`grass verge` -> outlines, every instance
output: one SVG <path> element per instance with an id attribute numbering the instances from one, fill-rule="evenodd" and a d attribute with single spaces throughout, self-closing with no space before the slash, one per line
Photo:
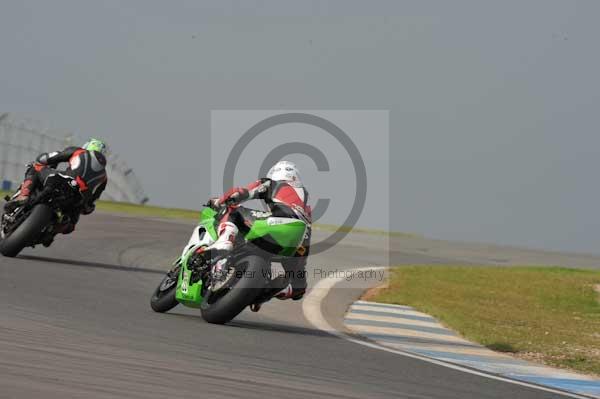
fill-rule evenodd
<path id="1" fill-rule="evenodd" d="M 199 211 L 173 208 L 167 208 L 161 207 L 109 201 L 97 201 L 97 209 L 101 211 L 126 214 L 128 215 L 150 217 L 173 219 L 178 219 L 199 220 Z M 0 197 L 2 198 L 10 193 L 0 190 Z"/>
<path id="2" fill-rule="evenodd" d="M 116 213 L 121 213 L 129 215 L 151 217 L 173 219 L 178 219 L 199 220 L 200 211 L 172 208 L 166 208 L 153 206 L 125 203 L 105 201 L 98 201 L 97 205 L 97 209 L 101 211 Z"/>
<path id="3" fill-rule="evenodd" d="M 173 219 L 178 219 L 199 220 L 199 211 L 173 208 L 167 208 L 161 207 L 109 201 L 97 201 L 97 210 L 108 212 L 139 216 Z M 2 198 L 10 193 L 4 191 L 0 191 L 0 197 Z"/>
<path id="4" fill-rule="evenodd" d="M 174 219 L 183 219 L 197 221 L 199 218 L 199 210 L 193 210 L 161 207 L 109 201 L 98 201 L 97 205 L 97 209 L 101 211 L 126 214 L 135 216 Z M 315 224 L 313 229 L 334 232 L 338 230 L 345 232 L 361 233 L 375 235 L 410 238 L 419 237 L 418 235 L 410 233 L 396 232 L 389 232 L 381 230 L 331 225 L 327 224 Z M 2 198 L 9 193 L 0 190 L 0 195 Z"/>
<path id="5" fill-rule="evenodd" d="M 317 223 L 313 225 L 313 229 L 324 231 L 337 232 L 335 231 L 358 233 L 373 235 L 377 235 L 394 237 L 415 238 L 421 237 L 420 235 L 412 233 L 400 232 L 390 232 L 383 230 L 364 228 L 345 226 L 340 226 L 328 224 L 323 224 Z"/>
<path id="6" fill-rule="evenodd" d="M 412 266 L 393 269 L 389 287 L 370 292 L 366 299 L 379 302 L 409 305 L 436 318 L 468 339 L 494 350 L 513 353 L 520 357 L 554 366 L 600 375 L 600 293 L 596 291 L 600 283 L 600 272 L 594 271 L 547 267 L 510 267 Z"/>

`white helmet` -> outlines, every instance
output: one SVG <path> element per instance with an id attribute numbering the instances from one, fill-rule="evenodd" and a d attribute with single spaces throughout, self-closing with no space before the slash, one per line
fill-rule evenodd
<path id="1" fill-rule="evenodd" d="M 294 187 L 303 187 L 298 168 L 294 163 L 287 161 L 281 161 L 272 166 L 266 177 L 274 181 L 285 181 L 289 184 Z"/>

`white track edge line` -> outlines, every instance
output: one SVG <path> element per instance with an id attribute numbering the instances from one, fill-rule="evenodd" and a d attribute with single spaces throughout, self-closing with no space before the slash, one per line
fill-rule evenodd
<path id="1" fill-rule="evenodd" d="M 370 342 L 354 338 L 346 333 L 337 330 L 330 325 L 326 320 L 321 310 L 321 306 L 323 301 L 335 285 L 343 281 L 343 277 L 328 277 L 319 281 L 308 294 L 303 301 L 302 306 L 303 313 L 305 317 L 313 326 L 319 330 L 350 342 L 371 348 L 403 356 L 420 360 L 455 370 L 478 376 L 534 389 L 578 399 L 589 399 L 595 397 L 578 394 L 509 378 L 472 369 L 455 364 L 442 361 L 413 353 L 386 347 Z M 384 270 L 388 267 L 368 267 L 364 268 L 350 269 L 354 271 Z"/>

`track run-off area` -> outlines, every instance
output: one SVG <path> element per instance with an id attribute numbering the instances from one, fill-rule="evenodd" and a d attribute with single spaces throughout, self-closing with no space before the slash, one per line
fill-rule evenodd
<path id="1" fill-rule="evenodd" d="M 564 395 L 506 381 L 378 348 L 346 334 L 342 319 L 348 307 L 372 282 L 345 281 L 324 291 L 308 293 L 308 303 L 272 300 L 258 313 L 244 312 L 228 325 L 220 326 L 204 323 L 198 311 L 180 306 L 166 314 L 155 314 L 148 305 L 151 293 L 187 241 L 193 227 L 193 222 L 132 217 L 103 213 L 83 217 L 75 233 L 67 237 L 59 237 L 51 248 L 27 249 L 16 259 L 0 258 L 0 398 L 36 397 L 55 398 L 77 397 L 98 398 L 163 398 L 167 397 L 248 398 L 282 397 L 292 398 L 560 398 Z M 547 264 L 591 268 L 600 265 L 599 257 L 430 240 L 415 237 L 351 234 L 330 250 L 310 257 L 308 273 L 311 288 L 335 271 L 403 264 Z M 314 239 L 318 241 L 330 233 L 315 231 Z M 314 312 L 330 332 L 315 324 Z"/>

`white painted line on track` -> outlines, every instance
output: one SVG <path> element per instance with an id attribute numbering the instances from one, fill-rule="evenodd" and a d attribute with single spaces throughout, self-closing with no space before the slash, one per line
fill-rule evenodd
<path id="1" fill-rule="evenodd" d="M 590 397 L 529 383 L 479 371 L 448 362 L 438 360 L 428 357 L 404 351 L 381 346 L 371 342 L 358 339 L 351 336 L 332 327 L 327 321 L 323 315 L 321 308 L 323 302 L 333 287 L 339 283 L 344 281 L 343 273 L 339 273 L 342 275 L 335 277 L 328 277 L 321 280 L 313 287 L 303 301 L 302 306 L 304 316 L 313 326 L 319 330 L 350 342 L 371 348 L 419 360 L 451 369 L 486 378 L 556 394 L 568 397 L 582 399 L 589 399 Z M 350 269 L 355 272 L 359 271 L 382 270 L 389 269 L 385 267 L 368 267 L 366 268 Z"/>
<path id="2" fill-rule="evenodd" d="M 412 316 L 428 318 L 433 320 L 432 317 L 423 313 L 415 311 L 413 308 L 409 310 L 404 308 L 392 308 L 376 307 L 371 305 L 367 305 L 363 303 L 358 304 L 356 303 L 351 306 L 351 308 L 358 311 L 375 312 L 388 315 L 391 317 Z"/>

